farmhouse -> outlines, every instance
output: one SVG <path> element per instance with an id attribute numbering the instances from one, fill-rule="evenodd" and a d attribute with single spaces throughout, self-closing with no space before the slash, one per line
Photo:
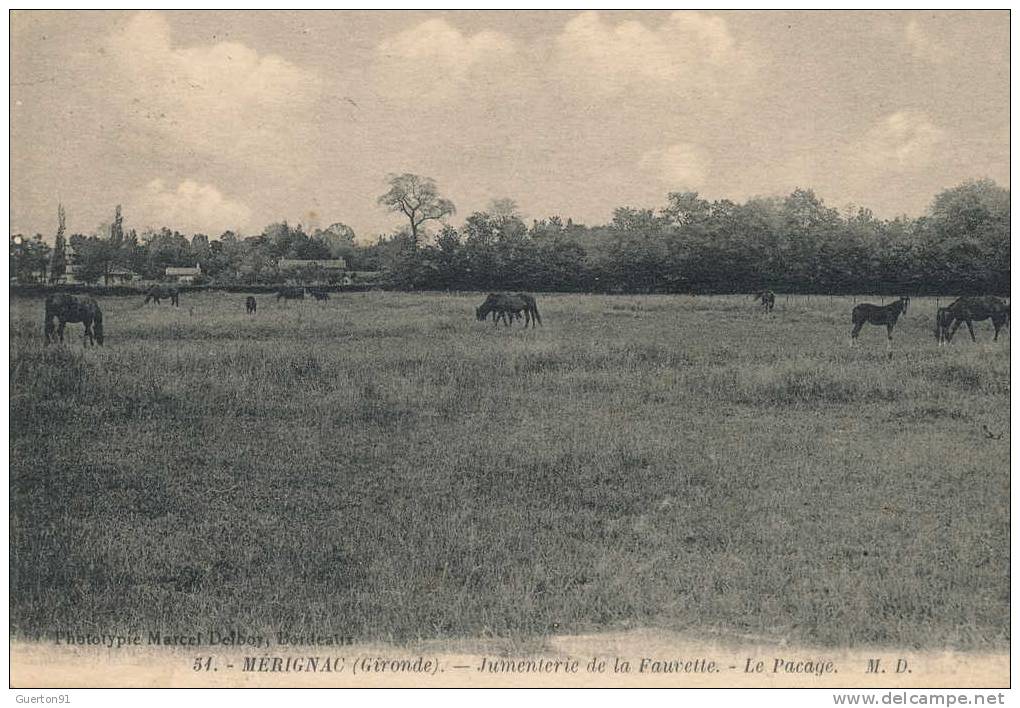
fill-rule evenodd
<path id="1" fill-rule="evenodd" d="M 135 282 L 142 279 L 141 275 L 129 269 L 117 266 L 114 266 L 105 276 L 105 280 L 106 284 L 118 284 Z"/>
<path id="2" fill-rule="evenodd" d="M 143 279 L 141 275 L 129 269 L 114 265 L 106 275 L 101 275 L 100 278 L 105 285 L 132 283 Z M 67 264 L 63 275 L 55 277 L 52 282 L 62 284 L 83 284 L 87 282 L 82 278 L 83 266 L 76 264 Z"/>
<path id="3" fill-rule="evenodd" d="M 193 283 L 198 278 L 202 276 L 201 266 L 197 264 L 195 267 L 166 267 L 165 274 L 167 280 L 179 283 Z"/>

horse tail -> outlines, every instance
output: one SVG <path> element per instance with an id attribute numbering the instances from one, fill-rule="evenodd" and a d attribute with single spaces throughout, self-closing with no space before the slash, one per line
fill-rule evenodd
<path id="1" fill-rule="evenodd" d="M 859 323 L 859 321 L 863 320 L 862 310 L 860 304 L 859 306 L 854 307 L 851 314 L 851 322 L 855 325 Z"/>

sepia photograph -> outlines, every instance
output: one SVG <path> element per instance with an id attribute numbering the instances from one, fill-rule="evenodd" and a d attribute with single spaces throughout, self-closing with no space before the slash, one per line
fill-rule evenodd
<path id="1" fill-rule="evenodd" d="M 71 703 L 65 688 L 824 688 L 824 703 L 902 703 L 899 691 L 969 689 L 970 704 L 1001 704 L 1010 679 L 1010 10 L 583 10 L 185 10 L 9 11 L 9 688 L 28 702 Z"/>

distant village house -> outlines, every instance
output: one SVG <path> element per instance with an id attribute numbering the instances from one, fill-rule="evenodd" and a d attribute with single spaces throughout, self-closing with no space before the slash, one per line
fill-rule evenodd
<path id="1" fill-rule="evenodd" d="M 188 284 L 193 283 L 202 276 L 202 269 L 197 263 L 195 267 L 166 267 L 165 274 L 167 280 L 183 284 Z"/>
<path id="2" fill-rule="evenodd" d="M 141 275 L 129 269 L 114 265 L 106 275 L 99 275 L 99 280 L 105 285 L 117 285 L 133 283 L 142 280 Z M 81 276 L 85 269 L 81 265 L 73 264 L 66 264 L 64 274 L 55 277 L 51 276 L 50 283 L 72 285 L 89 283 Z"/>
<path id="3" fill-rule="evenodd" d="M 110 285 L 131 283 L 142 279 L 141 275 L 129 269 L 117 266 L 115 266 L 104 276 L 105 284 Z"/>

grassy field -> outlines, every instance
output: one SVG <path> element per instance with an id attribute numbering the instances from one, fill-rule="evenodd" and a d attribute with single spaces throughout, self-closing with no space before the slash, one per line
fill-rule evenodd
<path id="1" fill-rule="evenodd" d="M 934 300 L 915 299 L 898 328 L 891 358 L 887 357 L 884 328 L 866 327 L 856 348 L 848 348 L 850 298 L 779 296 L 773 316 L 762 317 L 745 297 L 538 295 L 545 327 L 528 331 L 474 321 L 479 295 L 366 293 L 335 296 L 328 304 L 260 300 L 256 318 L 245 316 L 242 294 L 183 295 L 181 308 L 140 306 L 141 298 L 104 298 L 106 347 L 82 350 L 80 325 L 70 325 L 68 345 L 42 347 L 42 301 L 16 298 L 11 308 L 11 623 L 16 637 L 67 628 L 187 631 L 210 628 L 317 630 L 391 641 L 464 636 L 527 638 L 644 626 L 825 645 L 1006 648 L 1009 637 L 1009 342 L 991 342 L 991 324 L 979 324 L 977 345 L 962 330 L 950 348 L 938 349 L 931 331 Z"/>

